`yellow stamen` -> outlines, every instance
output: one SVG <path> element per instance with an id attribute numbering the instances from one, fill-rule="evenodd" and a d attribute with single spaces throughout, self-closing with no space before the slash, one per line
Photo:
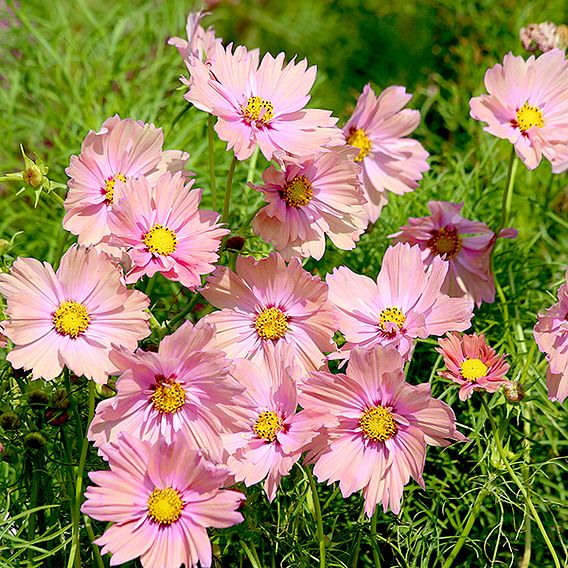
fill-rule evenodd
<path id="1" fill-rule="evenodd" d="M 405 314 L 397 307 L 387 307 L 380 312 L 379 317 L 379 326 L 386 332 L 390 332 L 389 326 L 386 325 L 386 323 L 393 323 L 398 326 L 399 330 L 403 330 L 402 329 L 406 320 Z"/>
<path id="2" fill-rule="evenodd" d="M 155 488 L 150 495 L 147 502 L 148 510 L 148 517 L 153 520 L 163 525 L 170 525 L 179 519 L 184 505 L 179 492 L 171 487 L 164 489 Z"/>
<path id="3" fill-rule="evenodd" d="M 64 301 L 59 306 L 52 317 L 52 321 L 55 327 L 56 331 L 63 335 L 67 335 L 74 339 L 86 331 L 90 323 L 90 317 L 86 308 L 83 304 L 73 301 Z"/>
<path id="4" fill-rule="evenodd" d="M 248 97 L 247 105 L 242 108 L 243 115 L 248 121 L 266 124 L 274 117 L 274 109 L 272 104 L 269 100 L 264 100 L 257 96 Z"/>
<path id="5" fill-rule="evenodd" d="M 258 415 L 258 418 L 253 428 L 254 433 L 260 438 L 265 440 L 268 442 L 273 442 L 276 438 L 278 432 L 282 431 L 283 427 L 283 423 L 280 417 L 273 411 L 265 411 Z"/>
<path id="6" fill-rule="evenodd" d="M 462 240 L 455 227 L 442 227 L 433 233 L 432 237 L 427 242 L 427 246 L 436 254 L 447 260 L 453 259 L 462 249 Z"/>
<path id="7" fill-rule="evenodd" d="M 346 142 L 350 145 L 356 147 L 360 149 L 358 156 L 355 159 L 355 161 L 359 162 L 363 160 L 370 152 L 372 148 L 372 143 L 368 136 L 365 133 L 363 129 L 359 129 L 351 128 L 348 136 Z"/>
<path id="8" fill-rule="evenodd" d="M 516 124 L 523 133 L 533 127 L 543 128 L 545 124 L 542 113 L 537 106 L 532 106 L 525 102 L 523 106 L 516 111 Z"/>
<path id="9" fill-rule="evenodd" d="M 359 420 L 359 424 L 363 432 L 364 437 L 375 442 L 384 442 L 392 438 L 396 435 L 398 428 L 395 420 L 391 413 L 384 407 L 379 405 L 367 409 L 361 416 Z"/>
<path id="10" fill-rule="evenodd" d="M 282 190 L 282 196 L 288 206 L 295 207 L 297 208 L 305 205 L 309 203 L 313 196 L 313 191 L 311 182 L 304 176 L 295 176 L 292 180 L 287 183 Z"/>
<path id="11" fill-rule="evenodd" d="M 171 255 L 177 248 L 177 234 L 172 230 L 159 224 L 155 224 L 143 237 L 143 242 L 148 248 L 150 252 L 164 256 Z"/>
<path id="12" fill-rule="evenodd" d="M 161 413 L 174 413 L 180 410 L 185 405 L 185 392 L 182 386 L 173 379 L 172 378 L 156 377 L 155 390 L 151 397 L 154 408 Z"/>
<path id="13" fill-rule="evenodd" d="M 104 190 L 107 204 L 112 204 L 114 197 L 114 192 L 116 181 L 119 180 L 123 182 L 127 181 L 126 177 L 122 173 L 118 173 L 118 174 L 110 178 L 105 181 L 105 186 Z"/>
<path id="14" fill-rule="evenodd" d="M 476 382 L 477 380 L 486 376 L 488 371 L 488 367 L 479 359 L 475 358 L 466 358 L 466 360 L 461 363 L 460 368 L 461 374 L 463 378 L 471 382 Z"/>
<path id="15" fill-rule="evenodd" d="M 285 334 L 288 328 L 288 318 L 280 309 L 273 307 L 269 308 L 264 308 L 257 317 L 255 323 L 255 329 L 260 337 L 267 340 L 274 340 L 282 338 Z"/>

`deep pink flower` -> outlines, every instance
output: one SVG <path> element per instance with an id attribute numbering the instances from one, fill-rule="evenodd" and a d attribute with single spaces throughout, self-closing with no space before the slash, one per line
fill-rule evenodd
<path id="1" fill-rule="evenodd" d="M 79 236 L 79 243 L 83 245 L 98 244 L 111 234 L 108 225 L 108 216 L 116 197 L 115 192 L 123 181 L 144 176 L 153 186 L 159 177 L 168 171 L 173 172 L 182 171 L 190 155 L 180 151 L 162 151 L 164 136 L 162 130 L 152 125 L 130 119 L 121 120 L 119 116 L 115 115 L 104 122 L 99 132 L 90 131 L 82 143 L 80 156 L 72 156 L 66 172 L 70 178 L 69 191 L 65 200 L 66 214 L 62 222 L 65 229 Z"/>
<path id="2" fill-rule="evenodd" d="M 420 121 L 420 111 L 403 108 L 412 97 L 403 87 L 397 86 L 388 87 L 377 97 L 368 83 L 359 98 L 353 114 L 343 129 L 346 142 L 360 150 L 356 159 L 362 166 L 362 179 L 364 192 L 368 202 L 365 208 L 369 223 L 375 223 L 388 200 L 387 190 L 400 195 L 412 191 L 417 187 L 422 175 L 430 167 L 427 163 L 428 153 L 418 141 L 406 137 L 417 128 Z"/>
<path id="3" fill-rule="evenodd" d="M 81 511 L 94 519 L 114 523 L 94 542 L 102 547 L 102 553 L 112 553 L 110 565 L 115 566 L 139 557 L 143 568 L 180 568 L 182 564 L 187 568 L 210 567 L 212 562 L 212 549 L 207 533 L 207 527 L 224 528 L 242 522 L 243 518 L 238 509 L 246 497 L 240 492 L 220 489 L 227 479 L 227 472 L 207 462 L 198 451 L 188 449 L 183 438 L 177 437 L 171 445 L 160 439 L 156 444 L 141 441 L 123 432 L 116 443 L 107 448 L 110 471 L 89 472 L 89 476 L 94 485 L 87 487 Z"/>
<path id="4" fill-rule="evenodd" d="M 516 152 L 529 170 L 537 167 L 543 156 L 551 162 L 553 173 L 560 173 L 568 167 L 568 63 L 563 50 L 553 49 L 536 58 L 532 56 L 527 60 L 509 53 L 504 57 L 503 64 L 497 64 L 486 72 L 484 83 L 489 94 L 470 99 L 471 116 L 488 124 L 484 130 L 500 138 L 508 139 L 515 147 Z"/>
<path id="5" fill-rule="evenodd" d="M 216 43 L 222 44 L 222 39 L 216 37 L 214 27 L 208 27 L 206 31 L 201 25 L 201 20 L 211 13 L 201 11 L 188 13 L 186 25 L 187 40 L 177 37 L 173 37 L 168 40 L 168 45 L 172 45 L 176 47 L 184 61 L 191 57 L 195 57 L 203 61 L 211 61 L 213 57 Z"/>
<path id="6" fill-rule="evenodd" d="M 403 369 L 404 361 L 393 347 L 376 346 L 371 349 L 354 348 L 345 374 L 333 374 L 326 372 L 315 372 L 304 382 L 299 397 L 300 404 L 306 409 L 324 411 L 339 419 L 338 426 L 328 428 L 311 450 L 309 460 L 315 462 L 314 472 L 320 482 L 327 480 L 328 485 L 338 480 L 342 494 L 346 497 L 359 490 L 363 490 L 366 514 L 371 518 L 378 503 L 382 502 L 385 513 L 389 508 L 397 515 L 400 511 L 403 489 L 412 476 L 424 489 L 423 473 L 427 445 L 446 446 L 450 440 L 466 440 L 456 429 L 454 413 L 448 405 L 430 396 L 430 384 L 425 383 L 415 386 L 406 383 Z"/>
<path id="7" fill-rule="evenodd" d="M 337 328 L 336 319 L 327 299 L 327 284 L 303 269 L 299 260 L 294 257 L 287 266 L 279 254 L 273 252 L 269 257 L 258 261 L 251 257 L 238 257 L 236 264 L 236 273 L 224 267 L 218 267 L 201 293 L 210 303 L 221 310 L 206 316 L 207 321 L 214 324 L 217 330 L 216 338 L 217 344 L 230 358 L 246 358 L 261 365 L 268 343 L 284 342 L 290 345 L 297 363 L 303 372 L 320 368 L 325 360 L 323 352 L 335 349 L 332 337 Z"/>
<path id="8" fill-rule="evenodd" d="M 368 224 L 363 209 L 365 202 L 358 177 L 361 168 L 353 162 L 354 150 L 348 147 L 342 147 L 299 162 L 288 163 L 282 171 L 272 166 L 263 172 L 264 185 L 252 187 L 264 193 L 268 205 L 258 212 L 253 222 L 253 230 L 265 240 L 272 243 L 286 260 L 294 256 L 321 258 L 325 250 L 325 236 L 327 235 L 336 247 L 345 250 L 352 250 Z"/>
<path id="9" fill-rule="evenodd" d="M 309 410 L 297 411 L 297 393 L 294 378 L 298 373 L 294 368 L 293 353 L 288 345 L 281 343 L 274 348 L 268 347 L 266 360 L 259 367 L 247 360 L 236 359 L 234 375 L 241 384 L 246 387 L 246 395 L 251 405 L 244 428 L 238 433 L 223 435 L 225 448 L 230 454 L 226 464 L 236 481 L 243 481 L 248 486 L 253 485 L 265 479 L 264 488 L 270 502 L 274 499 L 282 476 L 288 475 L 293 466 L 299 459 L 305 446 L 317 435 L 324 424 L 331 425 L 330 419 L 324 420 L 325 413 Z"/>
<path id="10" fill-rule="evenodd" d="M 335 269 L 327 278 L 329 289 L 329 300 L 337 309 L 337 323 L 347 342 L 342 351 L 347 352 L 356 345 L 369 347 L 378 344 L 395 346 L 405 359 L 411 355 L 415 338 L 425 338 L 431 335 L 442 335 L 448 331 L 462 331 L 468 328 L 473 315 L 471 302 L 466 298 L 453 298 L 441 292 L 449 265 L 438 256 L 433 259 L 429 270 L 424 266 L 419 247 L 400 243 L 386 250 L 376 282 L 368 277 L 356 274 L 344 266 Z"/>
<path id="11" fill-rule="evenodd" d="M 117 441 L 120 433 L 124 431 L 141 439 L 153 442 L 163 438 L 168 443 L 172 442 L 176 433 L 181 433 L 187 440 L 190 447 L 204 450 L 216 461 L 223 461 L 222 432 L 239 430 L 248 416 L 249 404 L 241 394 L 244 389 L 230 375 L 230 362 L 222 351 L 215 348 L 215 328 L 202 323 L 198 328 L 187 322 L 175 332 L 162 340 L 157 353 L 143 351 L 139 349 L 133 354 L 118 350 L 110 356 L 121 374 L 116 383 L 117 395 L 98 404 L 96 413 L 89 430 L 89 439 L 104 452 L 107 445 Z"/>
<path id="12" fill-rule="evenodd" d="M 7 299 L 9 320 L 5 325 L 5 334 L 16 344 L 7 357 L 14 367 L 33 371 L 33 378 L 53 379 L 67 366 L 72 372 L 105 384 L 109 375 L 117 370 L 109 357 L 113 344 L 133 352 L 138 341 L 149 335 L 147 308 L 149 304 L 148 297 L 141 292 L 127 289 L 123 281 L 122 271 L 106 254 L 93 249 L 74 246 L 66 252 L 56 273 L 51 265 L 29 258 L 20 258 L 15 261 L 9 274 L 0 274 L 0 291 Z"/>
<path id="13" fill-rule="evenodd" d="M 126 275 L 126 283 L 134 283 L 144 275 L 151 276 L 160 271 L 168 279 L 181 282 L 185 286 L 192 290 L 201 285 L 201 276 L 212 272 L 219 257 L 217 253 L 222 237 L 229 232 L 218 224 L 219 213 L 197 209 L 201 199 L 202 189 L 192 189 L 193 179 L 187 183 L 182 173 L 172 174 L 166 173 L 158 179 L 154 187 L 144 178 L 128 181 L 122 195 L 114 205 L 108 219 L 109 227 L 112 233 L 110 244 L 126 249 L 132 261 L 132 268 Z"/>
<path id="14" fill-rule="evenodd" d="M 546 358 L 549 364 L 547 372 L 547 384 L 549 399 L 563 403 L 568 396 L 568 269 L 565 275 L 565 282 L 558 290 L 558 302 L 552 306 L 543 314 L 539 314 L 537 323 L 534 329 L 534 336 L 540 351 L 546 354 Z"/>
<path id="15" fill-rule="evenodd" d="M 440 372 L 440 376 L 460 384 L 459 398 L 463 401 L 471 397 L 474 390 L 484 390 L 492 393 L 508 382 L 505 378 L 510 366 L 505 360 L 506 354 L 498 355 L 494 349 L 488 345 L 483 334 L 479 335 L 475 334 L 468 335 L 449 334 L 447 338 L 442 338 L 438 340 L 440 347 L 435 349 L 443 356 L 447 371 Z"/>
<path id="16" fill-rule="evenodd" d="M 441 201 L 430 201 L 428 205 L 432 215 L 427 217 L 408 219 L 408 224 L 404 226 L 397 233 L 388 236 L 396 241 L 420 246 L 425 264 L 429 267 L 436 255 L 446 261 L 449 267 L 442 291 L 454 297 L 469 296 L 478 307 L 483 302 L 493 303 L 495 296 L 495 283 L 490 261 L 493 248 L 497 237 L 485 223 L 465 219 L 461 215 L 463 203 L 458 204 Z M 516 229 L 503 229 L 498 237 L 514 238 L 518 235 Z"/>
<path id="17" fill-rule="evenodd" d="M 316 78 L 316 67 L 308 67 L 305 59 L 296 64 L 293 60 L 284 67 L 284 52 L 274 58 L 267 53 L 259 64 L 257 53 L 249 52 L 240 45 L 233 54 L 231 43 L 226 49 L 216 43 L 213 62 L 207 66 L 199 58 L 189 58 L 188 63 L 191 77 L 190 90 L 184 97 L 198 108 L 219 117 L 214 129 L 221 139 L 228 142 L 228 149 L 233 148 L 237 159 L 244 160 L 251 156 L 257 143 L 266 160 L 271 160 L 275 152 L 283 152 L 296 156 L 307 156 L 319 153 L 324 145 L 342 143 L 340 131 L 334 127 L 337 121 L 329 111 L 304 108 L 310 98 L 308 94 Z"/>

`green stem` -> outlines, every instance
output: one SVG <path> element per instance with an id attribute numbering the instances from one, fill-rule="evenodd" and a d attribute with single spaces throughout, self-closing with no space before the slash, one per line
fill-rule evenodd
<path id="1" fill-rule="evenodd" d="M 145 294 L 149 297 L 153 289 L 157 276 L 157 271 L 152 277 L 148 279 L 145 290 Z"/>
<path id="2" fill-rule="evenodd" d="M 46 192 L 57 204 L 63 207 L 64 207 L 64 199 L 55 192 L 56 191 L 51 190 Z"/>
<path id="3" fill-rule="evenodd" d="M 378 507 L 375 507 L 375 510 L 371 519 L 371 545 L 375 567 L 376 568 L 381 568 L 381 563 L 377 548 L 377 529 L 376 531 L 377 521 Z"/>
<path id="4" fill-rule="evenodd" d="M 208 117 L 208 148 L 209 168 L 211 189 L 212 199 L 212 209 L 215 210 L 217 209 L 217 199 L 216 186 L 215 167 L 214 144 L 214 122 L 215 118 L 211 113 Z"/>
<path id="5" fill-rule="evenodd" d="M 252 551 L 249 548 L 244 541 L 241 541 L 241 545 L 251 564 L 252 568 L 261 568 L 261 567 Z M 251 547 L 255 546 L 251 542 Z"/>
<path id="6" fill-rule="evenodd" d="M 92 526 L 91 520 L 86 514 L 83 517 L 84 522 L 92 547 L 95 557 L 96 563 L 98 568 L 105 568 L 104 563 L 101 556 L 98 545 L 94 544 L 95 537 L 94 532 Z"/>
<path id="7" fill-rule="evenodd" d="M 222 222 L 227 223 L 228 219 L 229 209 L 232 189 L 233 181 L 234 174 L 237 161 L 237 157 L 233 156 L 228 173 L 225 191 L 225 196 L 223 210 L 222 218 Z"/>
<path id="8" fill-rule="evenodd" d="M 513 145 L 509 162 L 508 172 L 505 190 L 503 194 L 501 218 L 501 223 L 498 230 L 496 231 L 497 237 L 501 229 L 507 227 L 509 222 L 512 200 L 514 184 L 518 163 L 516 156 L 515 148 Z"/>
<path id="9" fill-rule="evenodd" d="M 259 152 L 259 148 L 257 145 L 250 160 L 248 171 L 247 174 L 246 182 L 247 184 L 253 180 L 256 172 L 256 166 L 258 158 Z"/>
<path id="10" fill-rule="evenodd" d="M 309 468 L 305 469 L 309 481 L 316 518 L 317 530 L 317 535 L 319 543 L 320 557 L 320 568 L 325 568 L 326 564 L 325 557 L 326 556 L 324 534 L 323 527 L 322 516 L 319 498 L 317 491 L 317 487 L 312 473 Z"/>
<path id="11" fill-rule="evenodd" d="M 524 463 L 522 467 L 523 479 L 524 483 L 528 493 L 530 490 L 530 474 L 529 470 L 530 464 L 530 419 L 530 405 L 523 405 L 524 433 L 525 438 L 523 442 L 524 450 Z M 524 515 L 524 523 L 525 539 L 523 557 L 520 564 L 520 568 L 529 568 L 530 564 L 532 545 L 532 532 L 531 521 L 528 506 L 526 504 Z"/>
<path id="12" fill-rule="evenodd" d="M 197 302 L 201 294 L 195 293 L 188 303 L 184 309 L 167 324 L 166 324 L 169 329 L 171 329 L 178 323 L 184 319 L 186 315 L 190 313 L 193 309 Z"/>
<path id="13" fill-rule="evenodd" d="M 498 452 L 511 478 L 518 487 L 524 498 L 527 506 L 531 513 L 551 554 L 552 558 L 554 562 L 555 568 L 560 568 L 561 565 L 553 545 L 534 505 L 532 502 L 529 492 L 522 482 L 513 470 L 508 460 L 501 442 L 497 426 L 488 404 L 484 397 L 481 397 L 482 404 L 487 414 L 494 436 Z"/>

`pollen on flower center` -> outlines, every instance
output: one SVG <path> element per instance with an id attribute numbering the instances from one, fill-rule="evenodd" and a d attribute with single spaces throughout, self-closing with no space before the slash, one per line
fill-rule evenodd
<path id="1" fill-rule="evenodd" d="M 396 422 L 390 411 L 379 405 L 366 409 L 359 419 L 359 424 L 365 438 L 377 442 L 384 442 L 394 437 L 398 430 Z"/>
<path id="2" fill-rule="evenodd" d="M 148 513 L 148 517 L 157 522 L 163 525 L 170 525 L 179 519 L 184 505 L 179 492 L 175 489 L 169 487 L 165 489 L 154 488 L 147 501 Z"/>
<path id="3" fill-rule="evenodd" d="M 395 324 L 401 331 L 406 321 L 406 317 L 404 313 L 397 307 L 387 307 L 380 312 L 379 317 L 379 325 L 384 332 L 391 333 L 392 331 L 392 326 L 385 325 L 389 323 Z"/>
<path id="4" fill-rule="evenodd" d="M 288 328 L 288 318 L 280 309 L 273 307 L 262 309 L 256 318 L 255 323 L 255 329 L 260 337 L 267 340 L 274 340 L 282 338 L 285 334 Z"/>
<path id="5" fill-rule="evenodd" d="M 267 124 L 274 116 L 274 109 L 272 104 L 269 100 L 264 100 L 257 96 L 253 96 L 248 98 L 246 106 L 244 104 L 242 109 L 243 115 L 249 122 L 254 122 L 263 124 Z"/>
<path id="6" fill-rule="evenodd" d="M 90 323 L 90 317 L 86 308 L 83 304 L 73 301 L 64 301 L 59 306 L 52 317 L 52 321 L 57 332 L 75 339 L 81 334 L 86 331 Z"/>
<path id="7" fill-rule="evenodd" d="M 105 182 L 105 186 L 103 190 L 105 194 L 106 201 L 109 205 L 113 203 L 114 196 L 114 192 L 116 181 L 119 180 L 123 182 L 127 181 L 126 177 L 121 173 L 119 173 L 113 177 L 108 178 Z"/>
<path id="8" fill-rule="evenodd" d="M 253 428 L 254 433 L 260 438 L 265 440 L 268 442 L 273 442 L 276 438 L 277 433 L 283 430 L 283 422 L 276 412 L 272 411 L 263 411 L 258 417 Z"/>
<path id="9" fill-rule="evenodd" d="M 475 358 L 467 358 L 461 363 L 460 368 L 461 374 L 463 378 L 471 382 L 476 382 L 477 380 L 486 376 L 488 371 L 488 367 L 479 359 Z"/>
<path id="10" fill-rule="evenodd" d="M 542 113 L 537 106 L 532 106 L 525 102 L 521 108 L 516 111 L 516 125 L 523 133 L 533 127 L 541 128 L 545 125 Z"/>
<path id="11" fill-rule="evenodd" d="M 452 259 L 459 253 L 462 248 L 462 239 L 458 233 L 456 227 L 443 227 L 434 232 L 431 237 L 427 242 L 427 246 L 436 254 L 443 257 L 445 261 Z"/>
<path id="12" fill-rule="evenodd" d="M 306 177 L 301 175 L 302 176 L 296 176 L 284 186 L 281 191 L 282 197 L 288 206 L 295 207 L 297 208 L 308 204 L 313 196 L 313 190 L 311 182 Z"/>
<path id="13" fill-rule="evenodd" d="M 172 378 L 166 378 L 158 376 L 156 379 L 155 390 L 151 397 L 154 409 L 161 413 L 174 413 L 179 411 L 185 404 L 186 396 L 183 387 Z"/>
<path id="14" fill-rule="evenodd" d="M 347 138 L 346 142 L 350 145 L 360 149 L 358 156 L 354 160 L 358 162 L 363 160 L 370 152 L 372 147 L 372 143 L 368 136 L 365 133 L 363 129 L 356 129 L 352 127 Z"/>
<path id="15" fill-rule="evenodd" d="M 148 248 L 150 252 L 164 256 L 167 256 L 175 252 L 177 245 L 177 234 L 172 230 L 159 224 L 156 224 L 144 235 L 143 242 Z"/>

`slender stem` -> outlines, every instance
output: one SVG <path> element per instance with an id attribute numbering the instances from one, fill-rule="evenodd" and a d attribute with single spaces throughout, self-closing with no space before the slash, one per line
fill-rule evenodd
<path id="1" fill-rule="evenodd" d="M 98 568 L 105 568 L 104 563 L 101 556 L 98 545 L 94 544 L 95 537 L 94 532 L 92 526 L 91 519 L 87 515 L 83 515 L 84 522 L 92 547 L 95 557 L 96 563 Z"/>
<path id="2" fill-rule="evenodd" d="M 178 315 L 173 318 L 166 324 L 169 329 L 172 329 L 176 324 L 185 319 L 185 316 L 191 312 L 195 306 L 201 294 L 195 293 L 189 301 L 186 306 Z"/>
<path id="3" fill-rule="evenodd" d="M 501 229 L 502 229 L 508 226 L 511 208 L 514 184 L 518 163 L 514 146 L 513 145 L 509 162 L 508 172 L 505 190 L 503 194 L 501 218 L 501 223 L 499 228 L 496 233 L 498 235 Z"/>
<path id="4" fill-rule="evenodd" d="M 211 113 L 208 117 L 208 148 L 209 168 L 211 189 L 212 199 L 212 206 L 213 210 L 217 210 L 217 199 L 216 186 L 215 167 L 214 144 L 214 122 L 215 118 Z"/>
<path id="5" fill-rule="evenodd" d="M 494 436 L 497 448 L 501 459 L 513 481 L 518 487 L 533 517 L 550 552 L 554 562 L 555 568 L 560 568 L 561 565 L 553 545 L 534 505 L 532 502 L 529 492 L 522 482 L 513 470 L 508 460 L 501 442 L 497 426 L 488 404 L 484 397 L 481 397 L 482 404 L 487 414 Z"/>
<path id="6" fill-rule="evenodd" d="M 70 236 L 70 233 L 64 230 L 59 243 L 58 248 L 55 254 L 52 264 L 56 271 L 59 265 L 59 264 L 64 252 L 65 247 Z"/>
<path id="7" fill-rule="evenodd" d="M 258 158 L 259 152 L 259 148 L 257 145 L 250 160 L 246 181 L 247 183 L 251 182 L 254 178 L 256 170 L 256 166 Z"/>
<path id="8" fill-rule="evenodd" d="M 453 563 L 467 539 L 477 517 L 483 501 L 486 496 L 489 492 L 487 488 L 483 487 L 479 492 L 465 524 L 457 541 L 445 562 L 442 568 L 449 568 Z"/>
<path id="9" fill-rule="evenodd" d="M 64 199 L 55 192 L 56 191 L 51 190 L 46 192 L 57 204 L 63 207 L 64 207 Z"/>
<path id="10" fill-rule="evenodd" d="M 377 521 L 378 507 L 375 507 L 375 510 L 371 519 L 371 538 L 372 540 L 371 545 L 375 567 L 376 568 L 381 568 L 381 563 L 380 559 L 376 545 L 377 545 L 377 531 L 376 529 L 377 525 Z"/>
<path id="11" fill-rule="evenodd" d="M 145 294 L 149 297 L 153 289 L 157 276 L 157 271 L 153 276 L 148 279 L 145 290 Z"/>
<path id="12" fill-rule="evenodd" d="M 241 545 L 250 562 L 251 562 L 251 566 L 254 568 L 261 568 L 260 564 L 257 561 L 254 554 L 253 553 L 249 548 L 244 541 L 241 541 Z M 251 547 L 253 547 L 253 545 L 251 542 Z"/>
<path id="13" fill-rule="evenodd" d="M 233 156 L 228 173 L 225 191 L 225 196 L 223 209 L 222 220 L 225 224 L 228 220 L 230 202 L 232 189 L 234 173 L 237 161 L 237 157 Z"/>
<path id="14" fill-rule="evenodd" d="M 317 531 L 317 535 L 319 543 L 320 557 L 320 568 L 325 568 L 326 564 L 325 557 L 326 553 L 325 548 L 325 544 L 323 528 L 322 516 L 319 498 L 317 491 L 317 487 L 312 473 L 308 467 L 305 471 L 306 471 L 310 486 L 316 517 Z"/>

